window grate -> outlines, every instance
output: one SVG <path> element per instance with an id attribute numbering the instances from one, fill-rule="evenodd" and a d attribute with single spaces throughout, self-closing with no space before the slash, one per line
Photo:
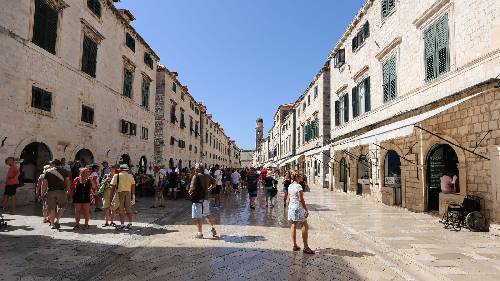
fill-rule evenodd
<path id="1" fill-rule="evenodd" d="M 133 75 L 131 71 L 129 69 L 125 68 L 124 71 L 124 82 L 123 91 L 123 95 L 129 98 L 133 97 L 132 96 L 132 91 Z"/>
<path id="2" fill-rule="evenodd" d="M 86 123 L 93 124 L 94 122 L 94 109 L 88 106 L 82 105 L 82 108 L 81 121 Z"/>
<path id="3" fill-rule="evenodd" d="M 52 99 L 52 93 L 49 92 L 39 88 L 33 86 L 32 89 L 32 99 L 31 106 L 35 108 L 50 112 L 51 111 Z"/>
<path id="4" fill-rule="evenodd" d="M 82 71 L 95 78 L 96 76 L 97 51 L 97 43 L 92 40 L 91 38 L 86 35 L 85 34 L 83 42 L 82 61 Z"/>

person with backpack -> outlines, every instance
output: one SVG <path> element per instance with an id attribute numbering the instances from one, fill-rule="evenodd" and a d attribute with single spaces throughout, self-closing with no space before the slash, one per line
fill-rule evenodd
<path id="1" fill-rule="evenodd" d="M 57 159 L 50 162 L 55 166 L 47 171 L 44 177 L 47 181 L 47 185 L 48 189 L 47 194 L 47 208 L 48 206 L 50 224 L 52 229 L 59 229 L 60 227 L 59 221 L 67 205 L 68 201 L 67 193 L 66 192 L 69 188 L 71 183 L 70 179 L 71 175 L 62 166 L 61 162 Z"/>
<path id="2" fill-rule="evenodd" d="M 203 223 L 203 218 L 206 218 L 211 227 L 211 232 L 213 237 L 217 237 L 217 233 L 214 226 L 214 221 L 210 214 L 210 207 L 209 194 L 211 190 L 216 184 L 215 180 L 210 176 L 205 174 L 203 165 L 198 162 L 195 166 L 196 171 L 192 178 L 188 194 L 192 202 L 192 218 L 196 220 L 197 230 L 198 231 L 194 238 L 203 239 L 203 233 L 202 229 Z"/>

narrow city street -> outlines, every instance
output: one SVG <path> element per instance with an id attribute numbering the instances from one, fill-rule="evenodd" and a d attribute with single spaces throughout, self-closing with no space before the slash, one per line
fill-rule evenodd
<path id="1" fill-rule="evenodd" d="M 134 230 L 127 233 L 94 226 L 103 224 L 101 220 L 92 220 L 93 228 L 76 233 L 72 229 L 72 214 L 68 212 L 60 231 L 53 231 L 43 224 L 34 207 L 24 207 L 14 216 L 6 216 L 10 226 L 0 234 L 0 257 L 3 261 L 1 280 L 479 280 L 497 280 L 500 273 L 500 238 L 487 233 L 451 232 L 443 229 L 437 220 L 425 214 L 417 214 L 335 192 L 313 188 L 305 197 L 312 211 L 310 218 L 310 243 L 317 255 L 311 256 L 292 252 L 289 227 L 280 198 L 275 208 L 266 208 L 262 193 L 259 197 L 259 207 L 254 211 L 248 210 L 246 191 L 241 195 L 230 195 L 224 199 L 222 208 L 213 212 L 218 224 L 219 238 L 211 238 L 205 225 L 205 239 L 194 240 L 195 228 L 190 217 L 190 204 L 187 200 L 168 201 L 166 210 L 149 208 L 150 198 L 140 198 Z"/>

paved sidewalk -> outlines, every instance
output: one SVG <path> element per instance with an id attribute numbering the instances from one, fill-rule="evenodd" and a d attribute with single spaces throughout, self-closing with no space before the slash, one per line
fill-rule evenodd
<path id="1" fill-rule="evenodd" d="M 324 190 L 315 190 L 307 195 L 307 201 L 320 215 L 325 222 L 327 221 L 350 237 L 352 240 L 391 263 L 397 268 L 415 279 L 428 280 L 432 278 L 447 280 L 500 280 L 500 237 L 487 233 L 476 233 L 465 230 L 454 232 L 443 228 L 438 219 L 424 213 L 415 213 L 400 208 L 388 206 L 352 195 Z"/>

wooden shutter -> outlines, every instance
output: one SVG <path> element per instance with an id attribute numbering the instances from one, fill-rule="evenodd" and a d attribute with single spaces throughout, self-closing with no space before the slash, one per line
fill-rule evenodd
<path id="1" fill-rule="evenodd" d="M 436 76 L 435 70 L 436 66 L 436 45 L 435 26 L 433 25 L 427 29 L 424 33 L 424 48 L 425 70 L 425 74 L 426 80 L 433 80 Z"/>
<path id="2" fill-rule="evenodd" d="M 340 124 L 340 111 L 339 113 L 340 107 L 340 103 L 337 99 L 337 101 L 335 101 L 335 126 L 339 126 Z"/>
<path id="3" fill-rule="evenodd" d="M 358 46 L 357 42 L 358 44 L 357 36 L 354 36 L 352 39 L 352 49 L 353 53 L 357 48 Z"/>
<path id="4" fill-rule="evenodd" d="M 121 120 L 121 133 L 126 134 L 128 133 L 129 129 L 129 123 L 126 121 L 125 120 Z"/>
<path id="5" fill-rule="evenodd" d="M 367 20 L 363 26 L 363 31 L 364 37 L 365 39 L 369 37 L 370 35 L 369 27 L 369 23 Z"/>
<path id="6" fill-rule="evenodd" d="M 390 98 L 391 100 L 395 98 L 397 93 L 397 76 L 396 61 L 396 57 L 392 57 L 389 61 L 389 66 L 390 82 L 389 80 L 390 86 Z"/>
<path id="7" fill-rule="evenodd" d="M 57 37 L 58 12 L 41 0 L 36 0 L 35 5 L 35 12 L 34 21 L 32 42 L 49 52 L 55 55 L 55 49 Z"/>
<path id="8" fill-rule="evenodd" d="M 88 74 L 93 77 L 96 77 L 96 70 L 97 48 L 97 43 L 95 43 L 92 39 L 85 35 L 84 38 L 83 42 L 82 61 L 82 71 Z"/>
<path id="9" fill-rule="evenodd" d="M 370 91 L 370 77 L 368 77 L 364 80 L 365 92 L 365 112 L 369 112 L 371 109 Z"/>
<path id="10" fill-rule="evenodd" d="M 353 118 L 357 117 L 359 115 L 358 106 L 358 87 L 356 86 L 352 88 L 352 97 L 351 95 L 352 102 L 352 106 Z"/>
<path id="11" fill-rule="evenodd" d="M 384 63 L 382 69 L 383 75 L 383 79 L 382 83 L 383 87 L 383 98 L 384 102 L 385 102 L 389 101 L 390 97 L 389 88 L 390 90 L 389 83 L 389 78 L 390 80 L 389 73 L 389 66 L 388 68 L 389 63 L 388 61 Z"/>
<path id="12" fill-rule="evenodd" d="M 349 120 L 349 95 L 347 94 L 345 95 L 344 96 L 344 122 L 348 122 Z"/>
<path id="13" fill-rule="evenodd" d="M 124 87 L 123 92 L 124 96 L 131 98 L 132 90 L 132 74 L 129 69 L 125 69 L 124 72 Z"/>
<path id="14" fill-rule="evenodd" d="M 448 19 L 448 15 L 446 14 L 441 18 L 440 18 L 436 24 L 436 45 L 437 73 L 435 74 L 440 75 L 449 71 L 449 42 Z"/>

